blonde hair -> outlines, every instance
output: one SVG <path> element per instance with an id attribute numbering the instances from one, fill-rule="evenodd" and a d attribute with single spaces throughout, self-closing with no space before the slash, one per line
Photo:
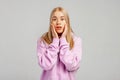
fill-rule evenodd
<path id="1" fill-rule="evenodd" d="M 46 32 L 43 36 L 42 34 L 42 38 L 46 41 L 45 42 L 49 44 L 52 43 L 53 38 L 52 35 L 51 29 L 51 25 L 50 25 L 52 21 L 52 16 L 54 12 L 59 11 L 60 11 L 64 14 L 65 18 L 67 24 L 68 30 L 66 37 L 66 39 L 70 46 L 70 49 L 72 49 L 74 45 L 74 42 L 72 37 L 71 32 L 73 32 L 70 26 L 70 22 L 68 14 L 65 10 L 66 9 L 64 9 L 61 7 L 57 7 L 53 9 L 50 16 L 50 21 L 49 26 L 50 24 L 48 32 Z"/>

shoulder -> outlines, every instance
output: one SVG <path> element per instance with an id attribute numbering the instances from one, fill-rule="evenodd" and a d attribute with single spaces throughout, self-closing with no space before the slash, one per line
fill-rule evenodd
<path id="1" fill-rule="evenodd" d="M 37 42 L 40 42 L 45 40 L 43 39 L 47 33 L 46 31 L 45 33 L 41 34 L 43 35 L 37 38 Z"/>
<path id="2" fill-rule="evenodd" d="M 46 33 L 43 34 L 43 35 L 38 38 L 37 39 L 37 45 L 45 46 L 46 44 L 45 40 L 42 38 L 44 37 Z"/>
<path id="3" fill-rule="evenodd" d="M 43 45 L 43 38 L 41 37 L 40 36 L 37 40 L 37 45 Z"/>
<path id="4" fill-rule="evenodd" d="M 72 35 L 74 42 L 82 42 L 82 38 L 81 37 L 76 35 L 77 34 L 72 33 Z"/>

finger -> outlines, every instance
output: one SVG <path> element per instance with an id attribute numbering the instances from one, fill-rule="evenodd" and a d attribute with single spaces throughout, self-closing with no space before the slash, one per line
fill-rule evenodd
<path id="1" fill-rule="evenodd" d="M 55 31 L 54 25 L 52 24 L 51 23 L 52 30 Z"/>
<path id="2" fill-rule="evenodd" d="M 64 32 L 67 32 L 67 24 L 65 24 Z"/>
<path id="3" fill-rule="evenodd" d="M 52 23 L 52 30 L 54 34 L 56 33 L 54 25 Z"/>
<path id="4" fill-rule="evenodd" d="M 53 34 L 53 25 L 51 23 L 51 30 Z"/>
<path id="5" fill-rule="evenodd" d="M 65 24 L 63 35 L 66 36 L 67 32 L 67 24 Z"/>
<path id="6" fill-rule="evenodd" d="M 56 33 L 55 28 L 53 24 L 51 24 L 51 28 L 53 36 L 54 37 L 58 37 L 57 32 Z"/>

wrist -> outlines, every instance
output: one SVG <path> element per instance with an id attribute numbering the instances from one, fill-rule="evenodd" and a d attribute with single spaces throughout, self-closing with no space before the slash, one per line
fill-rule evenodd
<path id="1" fill-rule="evenodd" d="M 60 36 L 63 37 L 65 37 L 65 35 Z"/>

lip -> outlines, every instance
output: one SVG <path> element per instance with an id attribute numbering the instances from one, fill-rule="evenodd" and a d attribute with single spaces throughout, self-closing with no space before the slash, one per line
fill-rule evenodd
<path id="1" fill-rule="evenodd" d="M 56 26 L 57 29 L 61 29 L 63 27 L 61 26 Z"/>

